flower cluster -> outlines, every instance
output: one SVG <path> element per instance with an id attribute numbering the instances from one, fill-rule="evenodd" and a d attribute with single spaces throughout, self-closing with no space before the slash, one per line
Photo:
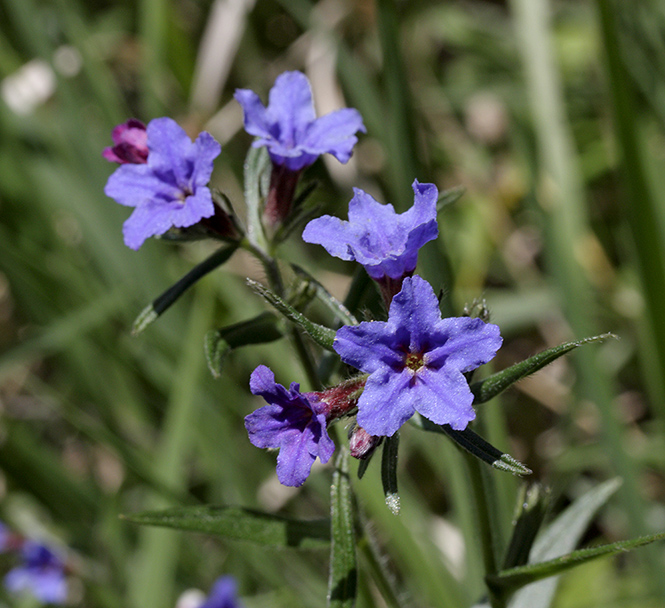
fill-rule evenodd
<path id="1" fill-rule="evenodd" d="M 321 245 L 333 256 L 361 264 L 380 289 L 388 314 L 387 321 L 368 321 L 340 328 L 331 346 L 343 362 L 359 370 L 358 376 L 321 392 L 300 392 L 300 384 L 293 382 L 288 389 L 276 382 L 273 372 L 264 365 L 255 369 L 250 378 L 250 391 L 268 403 L 246 417 L 245 423 L 251 443 L 260 448 L 278 449 L 277 474 L 281 484 L 298 487 L 306 480 L 317 457 L 325 464 L 336 449 L 327 429 L 332 421 L 358 413 L 351 437 L 353 455 L 365 459 L 386 436 L 391 436 L 417 412 L 437 424 L 463 430 L 474 417 L 473 398 L 465 375 L 493 358 L 501 344 L 498 326 L 467 317 L 442 318 L 437 297 L 428 282 L 415 274 L 420 247 L 438 237 L 436 185 L 413 181 L 414 206 L 399 215 L 391 204 L 382 204 L 358 188 L 349 204 L 348 221 L 327 215 L 310 221 L 302 234 L 304 242 Z M 113 146 L 103 152 L 107 159 L 121 164 L 107 182 L 106 193 L 119 203 L 136 208 L 124 226 L 125 243 L 136 250 L 148 237 L 162 234 L 174 227 L 187 228 L 212 217 L 216 211 L 208 184 L 220 146 L 208 133 L 201 133 L 194 142 L 170 118 L 158 118 L 145 125 L 134 119 L 113 129 Z M 253 147 L 266 147 L 272 163 L 270 184 L 263 206 L 264 227 L 275 228 L 291 214 L 300 173 L 326 152 L 347 163 L 360 133 L 366 131 L 359 112 L 347 108 L 316 118 L 309 81 L 301 72 L 286 72 L 276 79 L 266 107 L 255 92 L 239 88 L 234 96 L 243 109 L 245 130 L 256 138 Z M 257 257 L 269 255 L 262 250 Z"/>
<path id="2" fill-rule="evenodd" d="M 173 227 L 186 228 L 214 215 L 215 209 L 208 185 L 213 169 L 213 161 L 221 152 L 221 145 L 207 132 L 201 133 L 194 142 L 174 120 L 165 117 L 151 120 L 146 127 L 140 120 L 132 119 L 112 129 L 113 146 L 102 151 L 105 159 L 122 165 L 109 177 L 104 193 L 122 205 L 134 207 L 134 211 L 123 227 L 125 245 L 137 250 L 147 238 L 163 234 Z M 316 119 L 310 85 L 305 75 L 299 72 L 287 72 L 278 77 L 270 93 L 268 108 L 264 107 L 257 95 L 250 90 L 238 89 L 234 96 L 244 111 L 246 132 L 257 137 L 252 146 L 267 148 L 274 166 L 269 194 L 265 203 L 265 215 L 271 224 L 284 220 L 290 210 L 300 172 L 312 164 L 321 154 L 330 153 L 343 163 L 347 162 L 357 141 L 356 133 L 365 131 L 361 116 L 355 109 L 346 108 Z"/>
<path id="3" fill-rule="evenodd" d="M 289 392 L 275 382 L 272 373 L 262 365 L 252 375 L 252 392 L 263 396 L 270 404 L 246 418 L 251 442 L 260 447 L 281 447 L 277 470 L 280 481 L 287 485 L 299 485 L 304 482 L 317 455 L 326 463 L 332 452 L 332 443 L 326 431 L 326 424 L 357 409 L 357 424 L 350 437 L 352 455 L 365 459 L 385 436 L 391 436 L 416 412 L 435 423 L 462 430 L 474 419 L 473 398 L 465 374 L 493 359 L 502 342 L 498 327 L 476 318 L 462 317 L 442 319 L 438 300 L 431 285 L 419 276 L 414 276 L 420 247 L 438 236 L 437 209 L 438 192 L 434 184 L 413 183 L 414 206 L 398 215 L 392 205 L 383 205 L 357 188 L 349 205 L 349 221 L 327 216 L 310 221 L 303 233 L 303 241 L 322 245 L 333 256 L 360 263 L 379 286 L 389 311 L 388 321 L 373 321 L 344 326 L 337 331 L 333 346 L 342 361 L 364 373 L 355 382 L 354 390 L 331 411 L 321 400 L 322 393 L 298 393 L 299 384 L 293 383 Z M 264 382 L 261 392 L 255 389 L 254 383 L 259 372 Z M 287 476 L 284 471 L 298 471 L 298 476 Z"/>

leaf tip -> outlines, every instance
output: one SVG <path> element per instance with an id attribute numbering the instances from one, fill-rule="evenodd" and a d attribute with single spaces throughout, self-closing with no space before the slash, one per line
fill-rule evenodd
<path id="1" fill-rule="evenodd" d="M 135 337 L 144 331 L 146 327 L 155 321 L 159 315 L 155 310 L 153 304 L 151 304 L 144 308 L 135 320 L 132 326 L 131 335 Z"/>
<path id="2" fill-rule="evenodd" d="M 391 512 L 395 515 L 399 515 L 401 507 L 401 503 L 400 498 L 398 494 L 390 493 L 391 494 L 386 494 L 385 499 L 386 504 Z"/>

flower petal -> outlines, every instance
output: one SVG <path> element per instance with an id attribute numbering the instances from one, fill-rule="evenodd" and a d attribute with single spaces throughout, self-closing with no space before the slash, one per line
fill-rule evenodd
<path id="1" fill-rule="evenodd" d="M 327 215 L 315 219 L 309 222 L 305 228 L 302 235 L 303 240 L 308 243 L 322 245 L 329 254 L 340 259 L 350 261 L 356 259 L 352 248 L 349 243 L 350 234 L 348 223 L 338 218 Z"/>
<path id="2" fill-rule="evenodd" d="M 352 155 L 352 150 L 358 140 L 355 134 L 359 131 L 366 132 L 362 117 L 356 109 L 345 108 L 331 113 L 315 120 L 310 124 L 301 143 L 301 148 L 313 154 L 319 155 L 325 153 L 333 154 L 341 163 L 346 163 Z"/>
<path id="3" fill-rule="evenodd" d="M 172 118 L 164 117 L 152 120 L 147 126 L 148 145 L 149 151 L 148 164 L 156 174 L 165 180 L 173 181 L 174 185 L 181 187 L 187 185 L 192 172 L 192 142 L 184 130 Z"/>
<path id="4" fill-rule="evenodd" d="M 250 134 L 257 137 L 268 138 L 272 138 L 271 123 L 269 122 L 266 109 L 257 94 L 250 90 L 244 89 L 237 89 L 234 94 L 234 97 L 242 107 L 244 116 L 244 128 Z"/>
<path id="5" fill-rule="evenodd" d="M 491 360 L 496 354 L 502 343 L 499 327 L 476 318 L 461 317 L 441 320 L 432 335 L 432 341 L 437 341 L 441 345 L 432 349 L 425 356 L 425 361 L 428 367 L 438 368 L 443 366 L 465 372 L 475 369 Z"/>
<path id="6" fill-rule="evenodd" d="M 390 305 L 389 320 L 391 326 L 398 327 L 403 331 L 407 332 L 409 336 L 408 350 L 412 353 L 422 353 L 431 349 L 431 330 L 441 322 L 441 314 L 437 298 L 430 284 L 419 276 L 415 275 L 404 280 L 401 291 L 394 297 Z"/>
<path id="7" fill-rule="evenodd" d="M 363 322 L 355 326 L 344 325 L 337 331 L 333 346 L 334 350 L 338 353 L 344 362 L 370 374 L 385 367 L 403 367 L 404 353 L 395 349 L 396 341 L 394 329 L 385 322 L 372 321 L 370 322 Z"/>
<path id="8" fill-rule="evenodd" d="M 193 164 L 193 170 L 190 182 L 195 187 L 202 187 L 208 185 L 213 169 L 213 161 L 221 152 L 221 145 L 208 132 L 201 132 L 193 143 L 190 157 Z"/>
<path id="9" fill-rule="evenodd" d="M 145 240 L 152 236 L 165 233 L 171 226 L 171 215 L 168 208 L 163 204 L 155 203 L 151 201 L 146 202 L 137 206 L 131 215 L 123 224 L 123 235 L 125 244 L 129 247 L 135 250 L 139 249 Z"/>
<path id="10" fill-rule="evenodd" d="M 413 391 L 411 387 L 413 372 L 407 369 L 397 372 L 384 368 L 370 375 L 366 383 L 365 388 L 358 402 L 358 424 L 371 435 L 380 436 L 391 436 L 415 413 L 415 400 L 417 396 L 417 391 Z"/>
<path id="11" fill-rule="evenodd" d="M 135 207 L 145 201 L 153 198 L 157 195 L 170 198 L 174 197 L 177 191 L 172 185 L 166 184 L 156 176 L 148 165 L 142 164 L 124 164 L 117 168 L 109 178 L 104 189 L 105 194 L 120 204 L 126 206 Z"/>
<path id="12" fill-rule="evenodd" d="M 294 147 L 302 141 L 310 124 L 315 119 L 315 115 L 310 84 L 306 76 L 300 72 L 294 71 L 281 74 L 276 80 L 269 94 L 269 104 L 267 110 L 269 121 L 278 127 L 278 132 L 272 129 L 273 135 L 284 145 L 290 148 Z"/>
<path id="13" fill-rule="evenodd" d="M 276 470 L 279 481 L 284 485 L 289 486 L 301 486 L 308 477 L 316 457 L 311 451 L 312 434 L 310 429 L 305 429 L 305 431 L 295 436 L 289 441 L 282 444 L 277 460 L 277 466 Z"/>
<path id="14" fill-rule="evenodd" d="M 434 370 L 424 368 L 417 372 L 418 379 L 414 388 L 415 408 L 420 414 L 437 424 L 449 424 L 454 430 L 464 430 L 475 417 L 475 412 L 472 407 L 473 397 L 465 378 L 460 371 L 446 369 Z"/>

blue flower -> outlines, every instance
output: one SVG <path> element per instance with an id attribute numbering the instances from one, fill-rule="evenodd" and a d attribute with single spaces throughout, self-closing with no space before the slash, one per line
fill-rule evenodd
<path id="1" fill-rule="evenodd" d="M 5 586 L 9 591 L 14 593 L 29 592 L 42 602 L 60 604 L 65 602 L 67 595 L 67 590 L 64 561 L 50 549 L 44 545 L 33 541 L 26 541 L 21 550 L 23 564 L 9 571 L 5 577 L 4 582 Z"/>
<path id="2" fill-rule="evenodd" d="M 241 608 L 242 604 L 237 600 L 237 585 L 235 579 L 231 576 L 226 575 L 217 579 L 205 601 L 198 608 Z"/>
<path id="3" fill-rule="evenodd" d="M 254 147 L 267 146 L 273 164 L 283 166 L 292 171 L 298 171 L 314 163 L 318 156 L 324 153 L 330 153 L 343 163 L 347 162 L 357 141 L 357 131 L 366 132 L 360 113 L 354 109 L 342 109 L 316 119 L 310 86 L 306 76 L 298 71 L 281 73 L 270 92 L 268 108 L 264 107 L 259 97 L 252 90 L 238 89 L 235 93 L 235 98 L 243 108 L 245 130 L 250 134 L 259 138 L 253 143 Z"/>
<path id="4" fill-rule="evenodd" d="M 187 227 L 214 215 L 215 210 L 208 184 L 213 168 L 213 160 L 221 153 L 221 145 L 207 132 L 201 133 L 193 143 L 182 128 L 170 118 L 157 118 L 147 125 L 147 146 L 149 151 L 146 164 L 122 164 L 110 177 L 105 188 L 105 194 L 123 205 L 136 208 L 124 224 L 123 231 L 125 244 L 132 249 L 138 249 L 147 238 L 165 233 L 172 227 Z"/>
<path id="5" fill-rule="evenodd" d="M 364 390 L 358 401 L 358 424 L 372 436 L 392 436 L 416 411 L 436 424 L 447 424 L 456 430 L 463 430 L 476 415 L 472 407 L 473 397 L 464 374 L 493 359 L 502 342 L 498 326 L 467 317 L 441 319 L 437 298 L 431 286 L 418 275 L 404 279 L 402 290 L 392 299 L 387 322 L 363 322 L 356 326 L 344 326 L 337 331 L 334 348 L 343 361 L 369 374 Z"/>
<path id="6" fill-rule="evenodd" d="M 437 188 L 432 184 L 420 184 L 417 180 L 413 182 L 414 205 L 404 213 L 398 215 L 391 204 L 382 205 L 361 189 L 354 189 L 354 196 L 349 204 L 349 221 L 326 215 L 309 222 L 301 236 L 306 242 L 321 245 L 333 256 L 346 260 L 356 261 L 362 265 L 373 279 L 381 281 L 387 278 L 398 281 L 412 274 L 416 267 L 419 248 L 438 236 L 437 215 L 436 207 L 438 196 Z"/>
<path id="7" fill-rule="evenodd" d="M 261 365 L 254 370 L 250 379 L 250 389 L 253 394 L 262 396 L 269 404 L 257 410 L 245 418 L 245 424 L 251 443 L 260 448 L 279 448 L 280 452 L 277 459 L 277 475 L 280 482 L 288 486 L 300 486 L 307 479 L 317 455 L 324 464 L 328 461 L 334 450 L 334 444 L 326 430 L 328 406 L 316 393 L 300 393 L 298 383 L 292 383 L 288 390 L 280 384 L 275 383 L 274 373 L 266 366 Z"/>

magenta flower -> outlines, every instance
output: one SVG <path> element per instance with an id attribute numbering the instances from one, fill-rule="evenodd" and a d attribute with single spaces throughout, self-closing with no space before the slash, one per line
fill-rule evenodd
<path id="1" fill-rule="evenodd" d="M 11 592 L 16 593 L 29 592 L 42 602 L 60 604 L 65 602 L 67 595 L 67 587 L 65 575 L 65 565 L 62 559 L 51 550 L 42 544 L 32 541 L 26 541 L 22 548 L 23 564 L 9 571 L 4 580 L 5 587 Z"/>
<path id="2" fill-rule="evenodd" d="M 102 154 L 107 160 L 121 164 L 143 164 L 147 163 L 148 151 L 146 126 L 140 121 L 136 119 L 129 119 L 127 122 L 116 126 L 112 132 L 112 138 L 114 146 L 105 148 Z"/>
<path id="3" fill-rule="evenodd" d="M 235 579 L 231 576 L 222 576 L 216 580 L 207 598 L 198 608 L 241 608 L 242 604 L 237 600 L 237 585 Z"/>
<path id="4" fill-rule="evenodd" d="M 364 391 L 358 401 L 358 424 L 372 436 L 392 436 L 416 411 L 436 424 L 447 424 L 456 430 L 463 430 L 476 415 L 472 407 L 473 397 L 464 374 L 493 359 L 502 342 L 498 326 L 467 317 L 442 319 L 437 298 L 431 286 L 418 275 L 404 279 L 401 291 L 391 301 L 388 322 L 363 322 L 356 326 L 344 326 L 337 331 L 334 348 L 343 361 L 369 374 Z"/>
<path id="5" fill-rule="evenodd" d="M 157 118 L 147 125 L 147 144 L 149 151 L 146 164 L 122 164 L 110 177 L 105 188 L 105 194 L 120 204 L 136 208 L 123 226 L 124 244 L 133 249 L 138 249 L 147 238 L 165 233 L 172 227 L 188 227 L 214 215 L 215 210 L 208 184 L 213 168 L 213 160 L 221 153 L 221 145 L 207 132 L 201 133 L 193 143 L 182 128 L 170 118 Z"/>
<path id="6" fill-rule="evenodd" d="M 235 93 L 235 98 L 243 108 L 245 129 L 250 134 L 259 138 L 253 143 L 254 147 L 266 146 L 274 165 L 284 166 L 291 171 L 298 171 L 314 163 L 318 156 L 325 153 L 330 153 L 343 163 L 347 162 L 357 141 L 356 132 L 366 132 L 362 118 L 356 109 L 342 109 L 316 119 L 310 84 L 306 76 L 298 71 L 284 73 L 279 76 L 269 94 L 269 103 L 267 109 L 252 90 L 238 89 Z"/>
<path id="7" fill-rule="evenodd" d="M 334 444 L 326 430 L 328 405 L 315 393 L 300 393 L 298 383 L 293 382 L 288 390 L 280 384 L 275 383 L 274 373 L 266 366 L 261 365 L 254 370 L 250 379 L 250 389 L 253 394 L 262 396 L 269 404 L 257 410 L 245 418 L 245 424 L 251 443 L 260 448 L 280 448 L 277 460 L 277 475 L 280 482 L 288 486 L 300 486 L 307 479 L 317 455 L 324 464 L 328 461 L 334 450 Z"/>
<path id="8" fill-rule="evenodd" d="M 308 222 L 302 236 L 305 242 L 322 245 L 331 255 L 349 261 L 358 261 L 373 279 L 381 281 L 387 278 L 398 281 L 412 274 L 416 267 L 419 248 L 438 236 L 437 215 L 436 207 L 438 196 L 437 188 L 432 184 L 420 184 L 417 180 L 413 182 L 414 205 L 404 213 L 398 215 L 391 204 L 381 204 L 368 194 L 359 189 L 354 189 L 354 196 L 349 204 L 349 221 L 326 215 Z"/>

